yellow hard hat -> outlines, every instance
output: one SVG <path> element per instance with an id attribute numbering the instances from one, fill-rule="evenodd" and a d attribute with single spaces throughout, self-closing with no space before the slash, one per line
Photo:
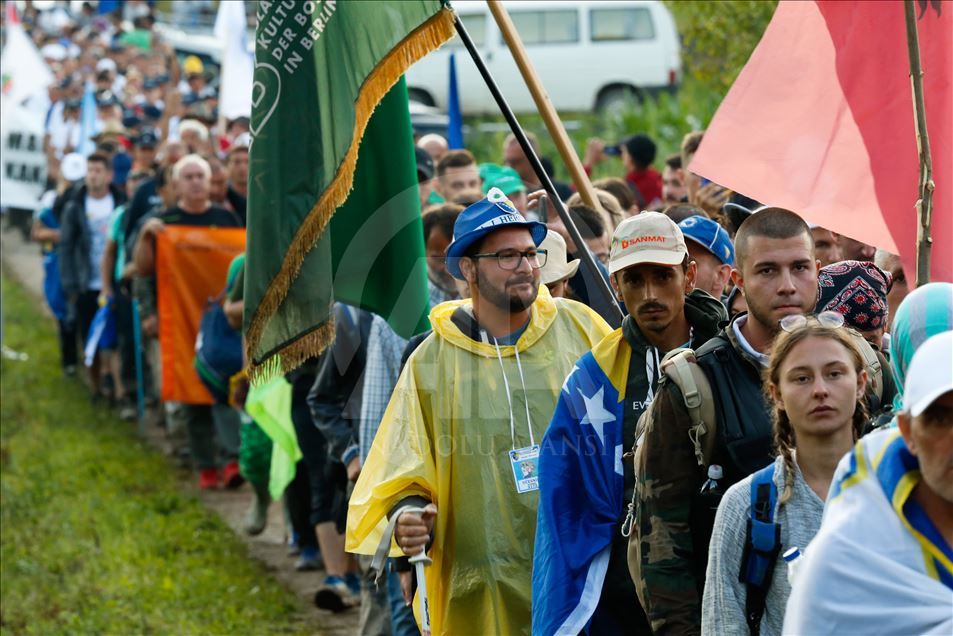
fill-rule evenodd
<path id="1" fill-rule="evenodd" d="M 186 57 L 183 64 L 183 69 L 186 75 L 203 74 L 204 70 L 203 64 L 200 58 L 194 55 Z"/>

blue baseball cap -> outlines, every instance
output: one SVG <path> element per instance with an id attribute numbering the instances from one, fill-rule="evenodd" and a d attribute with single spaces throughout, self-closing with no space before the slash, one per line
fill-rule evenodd
<path id="1" fill-rule="evenodd" d="M 683 220 L 678 224 L 685 238 L 699 244 L 709 251 L 723 264 L 733 266 L 735 255 L 734 247 L 727 231 L 717 222 L 709 218 L 699 215 L 693 215 Z"/>
<path id="2" fill-rule="evenodd" d="M 113 183 L 120 186 L 125 184 L 132 167 L 132 159 L 124 152 L 118 152 L 113 158 Z"/>
<path id="3" fill-rule="evenodd" d="M 538 246 L 546 238 L 547 228 L 545 224 L 535 221 L 527 221 L 498 188 L 491 188 L 486 197 L 463 210 L 455 221 L 453 241 L 447 248 L 446 263 L 448 272 L 457 279 L 463 280 L 464 277 L 459 267 L 459 260 L 473 244 L 489 234 L 500 229 L 512 227 L 524 227 L 530 231 L 535 245 Z"/>

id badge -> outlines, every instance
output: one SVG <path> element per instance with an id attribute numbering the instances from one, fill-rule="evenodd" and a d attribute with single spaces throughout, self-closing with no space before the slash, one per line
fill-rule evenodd
<path id="1" fill-rule="evenodd" d="M 540 445 L 533 445 L 531 446 L 509 451 L 509 456 L 516 484 L 516 489 L 518 494 L 539 490 L 538 466 L 540 451 Z"/>

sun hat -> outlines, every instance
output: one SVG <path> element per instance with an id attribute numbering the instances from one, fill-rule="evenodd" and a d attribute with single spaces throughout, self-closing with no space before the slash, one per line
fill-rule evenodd
<path id="1" fill-rule="evenodd" d="M 498 188 L 493 188 L 488 192 L 486 197 L 463 210 L 455 221 L 453 242 L 447 247 L 446 258 L 447 270 L 451 275 L 460 280 L 465 279 L 459 267 L 460 260 L 472 245 L 487 235 L 502 228 L 523 227 L 529 230 L 536 246 L 542 244 L 547 232 L 546 224 L 535 221 L 527 221 Z"/>
<path id="2" fill-rule="evenodd" d="M 542 284 L 552 284 L 574 276 L 578 269 L 580 262 L 577 258 L 567 262 L 567 247 L 564 238 L 558 233 L 550 230 L 538 248 L 547 250 L 547 261 L 540 271 Z"/>

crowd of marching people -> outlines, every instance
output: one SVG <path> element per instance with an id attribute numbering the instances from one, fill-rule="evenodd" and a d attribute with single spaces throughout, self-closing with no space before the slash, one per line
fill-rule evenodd
<path id="1" fill-rule="evenodd" d="M 557 180 L 553 185 L 579 235 L 570 232 L 516 137 L 505 138 L 496 156 L 478 158 L 434 133 L 417 137 L 416 157 L 432 330 L 405 340 L 382 317 L 343 303 L 334 306 L 334 338 L 325 352 L 263 387 L 210 353 L 193 361 L 214 403 L 162 401 L 161 368 L 171 362 L 158 337 L 166 316 L 179 310 L 157 297 L 157 238 L 170 227 L 243 228 L 249 180 L 249 120 L 219 118 L 214 78 L 197 58 L 181 59 L 154 34 L 150 4 L 130 1 L 115 16 L 76 15 L 47 28 L 42 15 L 23 16 L 56 79 L 45 101 L 49 187 L 37 207 L 32 234 L 45 253 L 47 300 L 58 321 L 63 372 L 86 379 L 92 399 L 165 431 L 178 457 L 196 469 L 199 489 L 240 488 L 247 480 L 254 495 L 244 530 L 261 533 L 280 498 L 295 569 L 324 571 L 313 600 L 322 610 L 360 612 L 360 633 L 409 635 L 423 625 L 437 633 L 621 634 L 952 633 L 953 623 L 953 284 L 937 282 L 912 289 L 898 256 L 804 221 L 796 212 L 730 192 L 689 170 L 704 131 L 687 132 L 679 154 L 659 158 L 651 135 L 641 132 L 619 142 L 589 141 L 583 160 L 588 171 L 618 151 L 623 172 L 594 182 L 598 205 Z M 197 331 L 201 352 L 219 345 L 240 353 L 245 260 L 237 256 Z M 609 284 L 624 318 L 616 329 L 598 298 Z M 580 263 L 586 249 L 595 257 L 596 273 Z"/>

